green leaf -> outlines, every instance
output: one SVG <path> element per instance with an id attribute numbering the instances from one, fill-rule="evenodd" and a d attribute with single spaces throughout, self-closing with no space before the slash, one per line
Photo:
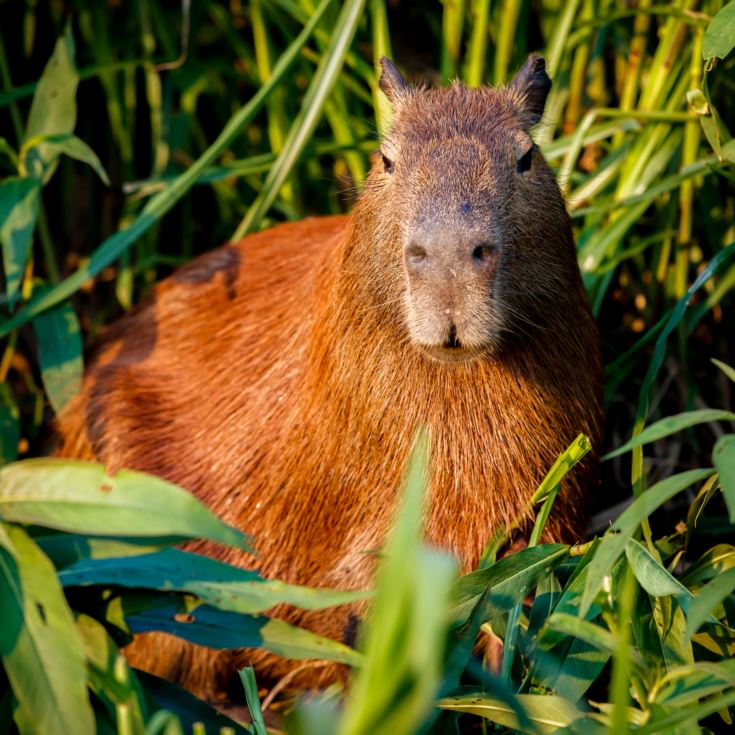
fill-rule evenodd
<path id="1" fill-rule="evenodd" d="M 735 568 L 731 568 L 716 577 L 701 589 L 693 599 L 688 609 L 686 633 L 689 639 L 708 619 L 713 610 L 735 591 Z"/>
<path id="2" fill-rule="evenodd" d="M 219 521 L 210 510 L 188 492 L 159 478 L 139 472 L 124 470 L 108 476 L 103 465 L 81 461 L 44 458 L 22 461 L 0 468 L 0 518 L 21 523 L 30 523 L 71 532 L 103 536 L 159 537 L 204 538 L 250 550 L 245 534 Z"/>
<path id="3" fill-rule="evenodd" d="M 22 150 L 26 170 L 38 173 L 43 170 L 42 176 L 35 176 L 42 179 L 44 184 L 48 181 L 54 170 L 53 166 L 46 169 L 40 169 L 46 164 L 41 158 L 40 150 L 45 156 L 47 161 L 55 161 L 62 154 L 66 155 L 89 165 L 106 185 L 110 183 L 106 172 L 99 159 L 92 149 L 83 141 L 74 135 L 68 134 L 42 135 L 34 136 L 25 143 Z"/>
<path id="4" fill-rule="evenodd" d="M 603 461 L 607 460 L 625 453 L 635 447 L 647 444 L 695 425 L 719 421 L 735 421 L 735 413 L 727 411 L 712 409 L 702 409 L 686 412 L 665 418 L 648 426 L 639 434 L 618 448 L 603 457 Z"/>
<path id="5" fill-rule="evenodd" d="M 75 311 L 69 303 L 64 303 L 42 314 L 32 322 L 38 342 L 38 349 L 42 380 L 50 402 L 56 414 L 60 413 L 66 404 L 81 390 L 83 375 L 83 361 L 82 357 L 83 347 L 80 327 Z"/>
<path id="6" fill-rule="evenodd" d="M 678 600 L 685 612 L 694 595 L 665 569 L 641 543 L 634 539 L 629 539 L 625 548 L 626 557 L 639 583 L 651 596 L 658 597 L 672 595 Z"/>
<path id="7" fill-rule="evenodd" d="M 6 297 L 9 306 L 13 306 L 18 297 L 24 269 L 30 252 L 33 233 L 38 218 L 40 185 L 38 181 L 31 178 L 10 177 L 0 183 L 0 241 L 3 251 L 3 262 L 5 271 Z"/>
<path id="8" fill-rule="evenodd" d="M 702 55 L 705 60 L 716 58 L 724 59 L 735 46 L 735 1 L 731 1 L 716 14 L 705 31 L 702 43 Z"/>
<path id="9" fill-rule="evenodd" d="M 18 444 L 20 437 L 19 412 L 8 383 L 4 382 L 0 386 L 0 466 L 14 461 L 17 456 Z"/>
<path id="10" fill-rule="evenodd" d="M 95 733 L 94 720 L 85 685 L 87 675 L 82 643 L 52 565 L 21 527 L 7 526 L 8 534 L 17 552 L 17 564 L 5 550 L 0 548 L 0 619 L 4 620 L 0 628 L 0 652 L 8 679 L 18 703 L 14 716 L 22 733 L 76 733 L 82 735 Z"/>
<path id="11" fill-rule="evenodd" d="M 251 665 L 238 671 L 245 693 L 246 701 L 251 718 L 255 735 L 268 735 L 267 729 L 264 721 L 258 693 L 258 689 L 255 676 L 254 669 Z"/>
<path id="12" fill-rule="evenodd" d="M 735 567 L 735 546 L 728 544 L 719 544 L 707 550 L 688 570 L 682 580 L 689 588 L 696 587 L 717 576 L 727 570 Z"/>
<path id="13" fill-rule="evenodd" d="M 28 142 L 41 136 L 68 134 L 73 133 L 76 123 L 77 112 L 76 103 L 76 93 L 79 79 L 74 61 L 75 49 L 71 28 L 71 24 L 67 24 L 64 35 L 58 39 L 53 53 L 37 85 L 30 111 L 23 144 L 19 158 L 22 164 L 25 159 L 24 149 Z M 38 179 L 47 178 L 59 154 L 46 144 L 39 144 L 33 163 L 28 173 Z"/>
<path id="14" fill-rule="evenodd" d="M 677 667 L 669 671 L 656 682 L 652 690 L 652 702 L 671 706 L 682 707 L 698 702 L 704 697 L 722 692 L 727 686 L 735 687 L 735 660 L 723 660 L 718 662 L 698 662 Z"/>
<path id="15" fill-rule="evenodd" d="M 719 480 L 725 501 L 728 508 L 730 522 L 735 524 L 735 435 L 731 434 L 719 438 L 716 443 L 713 452 L 713 462 L 719 474 Z"/>
<path id="16" fill-rule="evenodd" d="M 175 635 L 196 644 L 218 649 L 263 648 L 286 658 L 299 659 L 322 659 L 359 667 L 362 661 L 362 655 L 345 645 L 280 620 L 263 616 L 254 616 L 220 610 L 205 604 L 189 610 L 183 616 L 180 604 L 175 601 L 169 601 L 156 607 L 125 616 L 131 631 L 135 633 L 157 631 Z"/>
<path id="17" fill-rule="evenodd" d="M 367 598 L 368 593 L 360 591 L 344 591 L 312 588 L 289 584 L 276 580 L 265 580 L 254 571 L 240 568 L 195 553 L 169 548 L 150 554 L 125 558 L 90 559 L 79 562 L 61 571 L 58 576 L 64 586 L 87 585 L 93 584 L 187 592 L 222 610 L 252 614 L 262 612 L 283 603 L 307 609 L 317 609 L 348 603 Z"/>
<path id="18" fill-rule="evenodd" d="M 669 477 L 655 484 L 633 502 L 614 523 L 612 529 L 605 534 L 596 549 L 590 565 L 580 605 L 580 617 L 585 615 L 604 580 L 610 573 L 615 562 L 624 551 L 629 540 L 643 520 L 664 503 L 691 485 L 704 479 L 712 473 L 711 468 L 701 470 L 692 470 Z"/>
<path id="19" fill-rule="evenodd" d="M 176 544 L 182 538 L 174 536 L 131 538 L 117 537 L 97 537 L 80 534 L 57 532 L 50 532 L 43 535 L 34 535 L 34 540 L 59 570 L 63 569 L 83 560 L 117 558 L 146 555 L 165 547 Z"/>
<path id="20" fill-rule="evenodd" d="M 711 362 L 715 364 L 731 381 L 735 382 L 735 368 L 721 361 L 711 357 Z"/>
<path id="21" fill-rule="evenodd" d="M 437 716 L 432 704 L 438 693 L 442 675 L 442 660 L 447 632 L 447 613 L 450 602 L 450 587 L 455 574 L 455 562 L 447 555 L 424 547 L 422 541 L 428 451 L 426 435 L 421 434 L 416 443 L 410 459 L 405 488 L 396 523 L 386 545 L 378 576 L 376 597 L 371 610 L 371 622 L 361 643 L 364 651 L 364 664 L 353 683 L 338 731 L 339 735 L 387 735 L 416 732 L 425 720 Z"/>
<path id="22" fill-rule="evenodd" d="M 498 611 L 506 611 L 522 600 L 538 583 L 541 578 L 552 572 L 555 567 L 568 558 L 569 545 L 546 544 L 533 547 L 529 547 L 499 560 L 489 567 L 460 577 L 453 585 L 453 597 L 457 603 L 451 613 L 458 618 L 466 617 L 482 595 L 488 592 L 488 606 Z"/>
<path id="23" fill-rule="evenodd" d="M 513 709 L 506 703 L 492 697 L 480 695 L 469 695 L 439 699 L 436 705 L 442 709 L 474 714 L 506 727 L 526 733 L 555 733 L 559 730 L 584 717 L 584 713 L 563 698 L 552 695 L 519 694 L 516 698 L 527 715 L 532 727 L 524 726 Z"/>
<path id="24" fill-rule="evenodd" d="M 613 634 L 608 630 L 587 620 L 580 620 L 577 616 L 566 613 L 553 613 L 547 621 L 548 628 L 564 635 L 577 638 L 585 642 L 609 656 L 614 653 L 619 643 Z M 638 669 L 643 670 L 644 664 L 637 652 L 631 649 L 632 662 Z"/>

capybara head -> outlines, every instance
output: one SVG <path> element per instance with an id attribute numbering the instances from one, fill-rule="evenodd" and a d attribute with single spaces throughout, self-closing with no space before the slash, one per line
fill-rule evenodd
<path id="1" fill-rule="evenodd" d="M 496 353 L 511 334 L 529 335 L 534 328 L 543 328 L 546 311 L 560 300 L 553 295 L 567 287 L 575 264 L 569 221 L 555 178 L 531 137 L 530 130 L 540 120 L 551 84 L 542 57 L 532 55 L 506 88 L 468 88 L 456 82 L 448 88 L 434 89 L 409 85 L 392 62 L 383 58 L 380 86 L 394 107 L 392 126 L 383 139 L 364 195 L 379 209 L 380 233 L 377 239 L 393 270 L 400 261 L 401 278 L 393 281 L 402 294 L 392 294 L 403 309 L 402 318 L 410 343 L 440 361 L 468 361 L 480 355 Z"/>

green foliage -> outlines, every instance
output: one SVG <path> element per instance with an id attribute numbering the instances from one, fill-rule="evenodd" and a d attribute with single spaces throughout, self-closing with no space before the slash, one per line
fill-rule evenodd
<path id="1" fill-rule="evenodd" d="M 159 629 L 213 647 L 259 646 L 295 658 L 330 658 L 358 669 L 344 701 L 324 698 L 297 703 L 283 727 L 302 735 L 459 732 L 676 733 L 716 732 L 730 727 L 735 698 L 735 547 L 706 529 L 735 522 L 735 442 L 732 401 L 735 271 L 734 2 L 647 3 L 458 0 L 418 9 L 406 2 L 309 0 L 237 3 L 73 3 L 66 5 L 6 2 L 15 19 L 0 26 L 0 237 L 4 276 L 0 333 L 7 339 L 0 362 L 0 463 L 0 522 L 0 732 L 203 733 L 225 728 L 264 735 L 270 718 L 250 668 L 240 673 L 253 725 L 239 725 L 169 682 L 129 669 L 120 650 L 136 633 Z M 277 603 L 316 608 L 346 603 L 369 594 L 301 588 L 171 547 L 198 537 L 248 550 L 249 540 L 171 483 L 126 470 L 109 477 L 99 465 L 38 459 L 12 464 L 18 454 L 40 453 L 45 404 L 58 413 L 81 385 L 83 344 L 172 267 L 229 238 L 286 219 L 342 210 L 362 184 L 378 130 L 387 130 L 391 111 L 376 86 L 376 61 L 392 51 L 407 71 L 431 67 L 434 79 L 458 77 L 469 85 L 506 82 L 530 51 L 544 51 L 554 83 L 542 125 L 534 133 L 567 195 L 583 274 L 603 336 L 610 445 L 604 467 L 605 492 L 635 495 L 625 511 L 609 513 L 602 537 L 577 545 L 539 544 L 564 476 L 590 451 L 589 441 L 580 436 L 559 459 L 528 504 L 537 519 L 527 548 L 497 559 L 508 533 L 490 538 L 479 569 L 458 578 L 447 556 L 422 544 L 423 465 L 430 448 L 421 443 L 408 474 L 405 502 L 383 556 L 370 622 L 362 628 L 359 653 L 267 616 Z M 503 650 L 501 665 L 491 670 L 471 654 L 478 630 Z M 417 43 L 397 31 L 410 26 Z"/>

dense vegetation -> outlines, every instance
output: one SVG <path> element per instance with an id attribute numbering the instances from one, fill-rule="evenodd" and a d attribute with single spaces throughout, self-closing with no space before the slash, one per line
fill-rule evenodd
<path id="1" fill-rule="evenodd" d="M 264 735 L 255 671 L 240 672 L 253 723 L 239 726 L 168 682 L 129 669 L 119 650 L 137 632 L 160 629 L 214 647 L 262 646 L 291 658 L 330 658 L 356 667 L 350 690 L 296 703 L 274 729 L 311 735 L 481 732 L 686 733 L 726 731 L 735 710 L 735 435 L 732 430 L 735 263 L 735 2 L 681 0 L 667 6 L 594 0 L 453 1 L 432 5 L 376 0 L 282 0 L 171 5 L 153 2 L 12 2 L 0 5 L 0 241 L 3 253 L 0 383 L 0 733 L 215 733 L 222 727 Z M 25 458 L 45 454 L 51 419 L 80 385 L 84 346 L 157 280 L 198 253 L 279 220 L 348 209 L 366 174 L 377 133 L 389 124 L 390 111 L 377 89 L 374 63 L 381 54 L 393 56 L 411 78 L 439 82 L 458 77 L 468 85 L 505 82 L 532 49 L 545 52 L 554 85 L 536 140 L 557 172 L 575 225 L 580 265 L 601 330 L 607 375 L 608 455 L 589 542 L 572 547 L 537 543 L 562 478 L 590 448 L 583 436 L 558 460 L 534 498 L 538 519 L 527 549 L 496 560 L 503 538 L 490 539 L 484 568 L 459 578 L 451 558 L 420 543 L 421 467 L 430 448 L 419 438 L 401 514 L 386 551 L 372 609 L 357 652 L 267 617 L 276 602 L 319 608 L 353 599 L 356 594 L 288 586 L 176 549 L 176 543 L 195 537 L 247 547 L 246 535 L 221 523 L 187 493 L 163 481 L 129 471 L 110 477 L 97 465 Z M 478 630 L 504 641 L 501 670 L 493 672 L 471 653 Z"/>

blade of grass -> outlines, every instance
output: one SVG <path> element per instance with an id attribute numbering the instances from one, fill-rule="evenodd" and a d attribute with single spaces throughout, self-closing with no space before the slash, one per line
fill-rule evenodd
<path id="1" fill-rule="evenodd" d="M 360 20 L 365 0 L 349 0 L 344 5 L 333 30 L 329 46 L 322 58 L 304 98 L 302 106 L 291 126 L 282 150 L 267 177 L 260 192 L 236 230 L 232 239 L 236 240 L 259 227 L 264 216 L 274 201 L 281 186 L 299 159 L 321 116 L 325 102 L 333 87 L 344 62 L 344 58 Z"/>

